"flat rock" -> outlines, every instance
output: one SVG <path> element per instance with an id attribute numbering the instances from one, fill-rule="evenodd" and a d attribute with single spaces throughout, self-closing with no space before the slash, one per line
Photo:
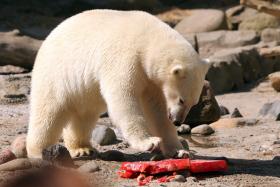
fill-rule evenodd
<path id="1" fill-rule="evenodd" d="M 36 168 L 50 165 L 49 163 L 41 159 L 34 159 L 22 158 L 18 158 L 20 159 L 15 159 L 0 165 L 0 171 L 10 171 L 23 170 L 32 168 Z"/>
<path id="2" fill-rule="evenodd" d="M 189 134 L 191 130 L 190 126 L 185 124 L 183 124 L 178 127 L 177 128 L 177 133 L 180 134 Z"/>
<path id="3" fill-rule="evenodd" d="M 280 92 L 280 71 L 278 72 L 273 73 L 268 76 L 271 83 L 271 85 L 274 89 L 275 90 L 278 92 Z"/>
<path id="4" fill-rule="evenodd" d="M 191 134 L 202 135 L 209 135 L 215 132 L 209 125 L 203 124 L 204 125 L 200 125 L 191 129 Z"/>
<path id="5" fill-rule="evenodd" d="M 8 149 L 4 149 L 6 150 L 1 151 L 0 156 L 0 165 L 10 161 L 16 159 L 16 157 L 12 151 Z"/>
<path id="6" fill-rule="evenodd" d="M 16 74 L 26 73 L 30 71 L 29 70 L 25 68 L 17 66 L 9 65 L 3 65 L 5 66 L 0 66 L 0 75 Z"/>
<path id="7" fill-rule="evenodd" d="M 92 173 L 100 170 L 100 168 L 96 162 L 95 161 L 92 161 L 88 162 L 79 167 L 78 170 L 81 172 Z"/>
<path id="8" fill-rule="evenodd" d="M 251 118 L 224 118 L 210 124 L 209 126 L 210 126 L 214 129 L 220 129 L 235 128 L 245 126 L 252 126 L 258 124 L 259 120 Z"/>
<path id="9" fill-rule="evenodd" d="M 262 107 L 259 112 L 259 114 L 261 117 L 270 119 L 277 120 L 277 121 L 280 120 L 280 100 L 276 100 L 276 101 L 269 103 L 265 103 Z"/>
<path id="10" fill-rule="evenodd" d="M 220 109 L 213 92 L 211 86 L 210 87 L 209 82 L 205 81 L 204 85 L 198 104 L 192 107 L 185 120 L 184 123 L 189 125 L 192 127 L 202 124 L 208 124 L 218 120 L 220 117 Z"/>
<path id="11" fill-rule="evenodd" d="M 223 11 L 212 9 L 199 9 L 197 10 L 193 10 L 191 11 L 189 16 L 186 17 L 175 26 L 175 30 L 176 30 L 180 33 L 184 34 L 186 33 L 190 33 L 205 32 L 217 30 L 224 29 L 226 28 L 225 15 Z"/>
<path id="12" fill-rule="evenodd" d="M 62 145 L 58 144 L 51 146 L 47 148 L 42 151 L 42 156 L 43 160 L 44 160 L 48 161 L 56 165 L 69 166 L 69 167 L 74 165 L 73 161 L 67 148 Z"/>
<path id="13" fill-rule="evenodd" d="M 21 135 L 17 137 L 16 137 L 14 141 L 12 142 L 11 146 L 11 150 L 15 155 L 18 158 L 23 158 L 27 157 L 26 144 L 26 135 Z"/>
<path id="14" fill-rule="evenodd" d="M 95 142 L 101 145 L 108 145 L 116 143 L 117 139 L 116 135 L 113 129 L 110 128 L 105 126 L 98 126 L 93 130 L 92 135 L 92 137 Z"/>

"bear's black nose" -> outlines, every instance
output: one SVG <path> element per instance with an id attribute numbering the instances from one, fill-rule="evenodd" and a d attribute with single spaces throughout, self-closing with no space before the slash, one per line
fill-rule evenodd
<path id="1" fill-rule="evenodd" d="M 180 126 L 181 124 L 181 122 L 176 120 L 172 122 L 174 123 L 173 124 L 176 126 Z"/>

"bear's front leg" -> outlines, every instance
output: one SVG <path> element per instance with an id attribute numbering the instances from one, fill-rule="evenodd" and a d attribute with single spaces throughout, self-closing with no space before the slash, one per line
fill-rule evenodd
<path id="1" fill-rule="evenodd" d="M 189 150 L 184 149 L 178 137 L 177 132 L 175 127 L 168 118 L 167 114 L 167 110 L 164 103 L 165 103 L 163 96 L 158 92 L 149 92 L 147 91 L 145 95 L 142 98 L 142 102 L 146 118 L 151 125 L 150 129 L 151 129 L 153 135 L 156 136 L 160 137 L 162 140 L 160 147 L 162 152 L 165 157 L 170 158 L 178 158 L 189 157 L 191 156 Z M 156 95 L 154 93 L 159 93 Z"/>
<path id="2" fill-rule="evenodd" d="M 141 151 L 155 151 L 160 149 L 161 138 L 157 137 L 151 135 L 147 127 L 146 121 L 144 118 L 142 110 L 138 100 L 138 96 L 135 92 L 135 90 L 131 90 L 129 86 L 124 86 L 120 84 L 119 87 L 115 85 L 119 83 L 114 82 L 114 87 L 112 88 L 103 87 L 101 90 L 107 104 L 109 115 L 113 123 L 117 125 L 121 130 L 124 137 L 134 149 Z M 123 84 L 125 82 L 118 82 Z"/>

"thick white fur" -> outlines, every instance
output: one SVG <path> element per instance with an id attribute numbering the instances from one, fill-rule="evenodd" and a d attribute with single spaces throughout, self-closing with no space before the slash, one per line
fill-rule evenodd
<path id="1" fill-rule="evenodd" d="M 92 130 L 100 114 L 107 110 L 113 122 L 121 129 L 124 136 L 134 148 L 144 151 L 160 148 L 167 157 L 171 157 L 183 148 L 177 137 L 176 129 L 167 116 L 168 108 L 175 117 L 183 107 L 185 112 L 198 101 L 207 67 L 199 58 L 197 54 L 188 42 L 174 30 L 150 14 L 138 11 L 91 10 L 81 13 L 66 20 L 53 30 L 44 42 L 38 53 L 33 71 L 31 97 L 31 113 L 27 141 L 28 157 L 41 157 L 42 149 L 56 143 L 63 131 L 64 141 L 72 156 L 87 154 L 92 147 L 89 142 Z M 184 99 L 184 104 L 178 104 L 179 97 Z"/>

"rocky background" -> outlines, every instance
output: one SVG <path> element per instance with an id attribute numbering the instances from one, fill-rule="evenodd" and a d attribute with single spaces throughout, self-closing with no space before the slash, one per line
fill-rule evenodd
<path id="1" fill-rule="evenodd" d="M 188 177 L 184 174 L 171 183 L 162 184 L 168 186 L 184 186 L 188 185 L 201 186 L 280 186 L 280 121 L 280 16 L 265 13 L 241 4 L 236 0 L 96 0 L 58 0 L 54 1 L 42 0 L 0 0 L 0 7 L 0 179 L 0 184 L 5 183 L 13 176 L 17 176 L 46 164 L 51 164 L 80 167 L 77 172 L 87 174 L 89 183 L 99 186 L 133 186 L 137 183 L 133 180 L 123 180 L 118 178 L 116 173 L 121 161 L 127 161 L 157 159 L 157 155 L 145 153 L 138 153 L 130 148 L 118 129 L 113 126 L 107 114 L 102 115 L 98 122 L 98 126 L 93 132 L 92 142 L 98 151 L 93 157 L 85 160 L 71 160 L 63 146 L 63 140 L 57 145 L 45 151 L 44 161 L 26 159 L 25 141 L 29 112 L 28 108 L 32 67 L 39 47 L 51 30 L 66 18 L 84 10 L 102 8 L 125 10 L 143 10 L 152 13 L 175 29 L 187 39 L 199 53 L 202 58 L 208 58 L 211 64 L 200 99 L 199 103 L 192 108 L 185 121 L 177 130 L 187 148 L 189 147 L 197 158 L 226 158 L 230 166 L 227 172 Z M 159 186 L 156 182 L 150 186 Z M 276 10 L 278 5 L 275 0 Z"/>

